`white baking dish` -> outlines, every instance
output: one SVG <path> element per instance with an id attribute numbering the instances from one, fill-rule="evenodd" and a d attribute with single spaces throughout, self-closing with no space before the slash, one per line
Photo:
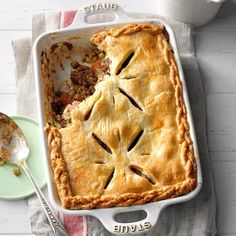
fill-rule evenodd
<path id="1" fill-rule="evenodd" d="M 67 28 L 45 33 L 40 36 L 35 42 L 33 49 L 33 53 L 35 73 L 36 80 L 40 123 L 41 131 L 42 143 L 44 150 L 44 154 L 45 164 L 50 201 L 55 209 L 65 214 L 76 215 L 90 215 L 96 217 L 101 221 L 108 231 L 116 234 L 135 233 L 133 234 L 143 233 L 154 226 L 158 218 L 160 213 L 165 207 L 169 205 L 186 201 L 191 199 L 196 196 L 200 189 L 202 184 L 202 178 L 197 144 L 187 91 L 181 64 L 179 55 L 173 31 L 170 26 L 163 21 L 158 19 L 134 19 L 127 16 L 121 7 L 120 7 L 114 3 L 109 3 L 80 9 L 77 14 L 72 25 Z M 187 110 L 188 116 L 188 121 L 190 125 L 190 134 L 193 141 L 195 154 L 197 165 L 197 187 L 191 192 L 185 195 L 176 198 L 164 200 L 157 202 L 142 205 L 126 207 L 118 207 L 103 209 L 79 210 L 69 210 L 61 207 L 54 184 L 47 147 L 47 138 L 43 130 L 46 123 L 43 105 L 47 98 L 44 94 L 44 92 L 40 68 L 40 58 L 41 52 L 56 42 L 61 42 L 76 35 L 79 35 L 79 42 L 81 47 L 86 45 L 91 35 L 101 29 L 108 29 L 116 25 L 123 25 L 131 22 L 142 23 L 142 22 L 151 23 L 155 23 L 164 25 L 169 35 L 170 40 L 170 44 L 173 49 L 183 87 L 183 95 Z M 115 221 L 114 217 L 117 213 L 134 211 L 141 210 L 146 211 L 146 218 L 137 222 L 127 223 L 119 223 Z M 114 20 L 111 22 L 107 22 L 90 24 L 86 22 L 87 17 L 95 14 L 97 19 L 101 20 L 112 19 Z M 107 19 L 106 14 L 110 14 Z"/>

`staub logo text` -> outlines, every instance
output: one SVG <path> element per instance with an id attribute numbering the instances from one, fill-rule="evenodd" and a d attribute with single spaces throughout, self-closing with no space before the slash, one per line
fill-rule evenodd
<path id="1" fill-rule="evenodd" d="M 98 4 L 94 4 L 86 6 L 83 9 L 84 13 L 93 13 L 105 10 L 115 10 L 117 9 L 117 5 L 114 3 L 96 3 Z"/>
<path id="2" fill-rule="evenodd" d="M 127 233 L 138 232 L 143 231 L 148 229 L 152 226 L 150 222 L 145 222 L 142 224 L 138 224 L 122 225 L 115 225 L 113 229 L 114 232 L 121 233 Z"/>

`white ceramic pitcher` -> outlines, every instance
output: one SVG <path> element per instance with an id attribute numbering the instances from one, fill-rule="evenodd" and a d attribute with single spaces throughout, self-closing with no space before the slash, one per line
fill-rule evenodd
<path id="1" fill-rule="evenodd" d="M 158 0 L 158 7 L 160 10 L 160 14 L 167 17 L 176 19 L 177 20 L 184 22 L 189 23 L 195 26 L 201 26 L 207 23 L 213 19 L 217 13 L 221 5 L 225 0 Z"/>

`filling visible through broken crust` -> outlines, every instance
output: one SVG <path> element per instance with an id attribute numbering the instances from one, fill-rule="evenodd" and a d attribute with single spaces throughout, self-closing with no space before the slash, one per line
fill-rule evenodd
<path id="1" fill-rule="evenodd" d="M 48 135 L 48 143 L 55 183 L 57 187 L 59 197 L 62 203 L 63 207 L 71 209 L 84 209 L 135 205 L 179 196 L 187 193 L 196 187 L 196 165 L 192 141 L 190 137 L 187 115 L 182 93 L 182 87 L 173 53 L 167 39 L 165 30 L 161 26 L 152 24 L 131 24 L 114 28 L 94 34 L 91 39 L 92 46 L 81 62 L 73 61 L 69 78 L 59 90 L 52 89 L 53 93 L 50 105 L 52 118 L 45 129 Z M 48 61 L 42 53 L 42 70 L 47 67 L 44 63 Z M 53 45 L 50 49 L 52 53 L 59 45 Z M 72 50 L 73 46 L 67 46 L 68 50 Z"/>
<path id="2" fill-rule="evenodd" d="M 71 61 L 70 65 L 71 69 L 69 79 L 64 81 L 58 90 L 53 89 L 53 96 L 51 104 L 52 114 L 55 120 L 61 127 L 65 127 L 69 123 L 71 118 L 70 114 L 72 109 L 88 97 L 92 95 L 95 91 L 95 86 L 98 82 L 102 80 L 105 74 L 109 74 L 109 64 L 110 62 L 108 58 L 104 58 L 105 55 L 103 51 L 100 51 L 94 44 L 87 48 L 86 52 L 83 57 L 82 62 L 75 61 Z M 73 49 L 73 45 L 67 42 L 64 42 L 60 44 L 57 43 L 52 45 L 49 51 L 50 55 L 51 54 L 55 53 L 56 49 L 62 46 L 66 46 L 69 51 Z M 42 57 L 46 55 L 46 53 L 41 55 Z"/>

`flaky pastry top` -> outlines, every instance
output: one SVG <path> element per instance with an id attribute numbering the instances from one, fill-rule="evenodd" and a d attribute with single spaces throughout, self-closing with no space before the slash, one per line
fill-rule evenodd
<path id="1" fill-rule="evenodd" d="M 92 36 L 91 40 L 110 60 L 110 74 L 106 75 L 103 80 L 96 85 L 94 94 L 83 101 L 72 112 L 72 121 L 70 125 L 60 129 L 48 126 L 47 131 L 55 182 L 57 187 L 58 193 L 64 207 L 72 209 L 82 209 L 132 205 L 145 203 L 178 196 L 187 193 L 196 187 L 196 166 L 192 141 L 190 137 L 187 113 L 184 103 L 181 83 L 173 52 L 169 44 L 162 26 L 154 24 L 130 24 L 120 27 L 115 27 L 107 31 L 98 32 Z"/>

